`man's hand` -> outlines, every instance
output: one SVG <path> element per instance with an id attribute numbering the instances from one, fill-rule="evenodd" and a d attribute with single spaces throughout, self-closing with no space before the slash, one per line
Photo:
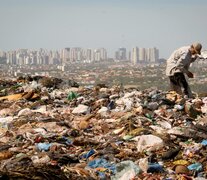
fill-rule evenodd
<path id="1" fill-rule="evenodd" d="M 194 74 L 189 71 L 188 70 L 187 76 L 190 78 L 194 78 Z"/>

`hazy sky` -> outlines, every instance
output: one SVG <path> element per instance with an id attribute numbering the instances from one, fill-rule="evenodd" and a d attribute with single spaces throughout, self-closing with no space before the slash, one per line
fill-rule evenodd
<path id="1" fill-rule="evenodd" d="M 120 47 L 126 47 L 128 51 L 135 46 L 148 48 L 149 47 L 157 47 L 160 51 L 160 57 L 167 58 L 173 50 L 181 46 L 190 44 L 193 42 L 198 41 L 203 44 L 203 49 L 207 49 L 207 0 L 0 0 L 0 49 L 6 51 L 21 48 L 28 48 L 37 49 L 41 48 L 52 49 L 60 49 L 66 47 L 72 47 L 95 48 L 105 47 L 111 54 Z"/>

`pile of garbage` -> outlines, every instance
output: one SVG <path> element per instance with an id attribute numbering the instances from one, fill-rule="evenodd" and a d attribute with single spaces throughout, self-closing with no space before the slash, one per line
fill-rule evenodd
<path id="1" fill-rule="evenodd" d="M 192 99 L 187 99 L 174 92 L 166 92 L 153 88 L 142 91 L 135 88 L 125 89 L 121 86 L 108 87 L 104 85 L 82 87 L 70 80 L 66 82 L 56 78 L 37 77 L 35 78 L 20 78 L 13 80 L 1 80 L 0 93 L 0 178 L 5 179 L 102 179 L 123 180 L 132 179 L 157 180 L 162 179 L 169 180 L 180 179 L 184 180 L 197 179 L 201 180 L 207 178 L 207 97 L 196 97 Z"/>

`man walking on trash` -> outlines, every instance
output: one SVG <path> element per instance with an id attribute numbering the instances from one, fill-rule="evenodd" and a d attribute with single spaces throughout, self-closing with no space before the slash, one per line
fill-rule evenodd
<path id="1" fill-rule="evenodd" d="M 189 78 L 193 78 L 194 77 L 193 73 L 188 70 L 191 63 L 195 61 L 196 60 L 198 56 L 197 57 L 198 53 L 200 56 L 202 47 L 203 46 L 199 43 L 195 43 L 190 46 L 181 47 L 173 52 L 167 61 L 166 74 L 169 78 L 170 80 L 170 84 L 171 90 L 175 91 L 179 94 L 184 94 L 184 97 L 192 98 L 193 96 L 187 81 L 184 74 L 186 74 Z M 182 90 L 183 87 L 183 92 Z"/>

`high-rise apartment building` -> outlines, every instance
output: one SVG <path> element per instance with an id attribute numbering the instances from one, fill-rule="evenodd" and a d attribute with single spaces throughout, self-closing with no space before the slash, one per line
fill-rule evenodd
<path id="1" fill-rule="evenodd" d="M 136 47 L 132 49 L 131 56 L 131 60 L 133 64 L 142 63 L 153 63 L 157 62 L 157 61 L 159 58 L 159 50 L 155 48 L 138 48 Z"/>
<path id="2" fill-rule="evenodd" d="M 94 60 L 95 61 L 100 61 L 101 59 L 101 54 L 99 49 L 95 49 L 93 54 Z"/>
<path id="3" fill-rule="evenodd" d="M 139 48 L 139 61 L 142 62 L 146 62 L 146 53 L 145 48 Z"/>
<path id="4" fill-rule="evenodd" d="M 157 62 L 159 58 L 159 50 L 156 48 L 151 48 L 151 53 L 150 62 Z"/>
<path id="5" fill-rule="evenodd" d="M 71 62 L 80 61 L 82 58 L 82 49 L 79 47 L 73 47 L 75 48 L 71 48 L 70 51 L 70 60 Z"/>
<path id="6" fill-rule="evenodd" d="M 118 51 L 115 52 L 115 59 L 118 60 L 126 60 L 127 59 L 126 56 L 126 48 L 119 48 Z"/>
<path id="7" fill-rule="evenodd" d="M 131 51 L 129 51 L 128 54 L 128 60 L 131 60 Z"/>
<path id="8" fill-rule="evenodd" d="M 7 52 L 7 64 L 17 64 L 16 59 L 16 51 L 11 51 Z"/>
<path id="9" fill-rule="evenodd" d="M 6 58 L 6 52 L 0 50 L 0 57 L 2 58 Z"/>
<path id="10" fill-rule="evenodd" d="M 48 52 L 49 62 L 49 64 L 60 64 L 60 53 L 59 55 L 58 51 L 56 51 L 52 50 Z"/>
<path id="11" fill-rule="evenodd" d="M 92 49 L 86 49 L 86 51 L 85 56 L 86 56 L 85 60 L 90 61 L 88 62 L 93 61 L 93 56 Z"/>
<path id="12" fill-rule="evenodd" d="M 107 52 L 105 48 L 101 48 L 99 49 L 95 49 L 93 53 L 93 57 L 94 61 L 99 61 L 108 59 L 107 58 Z"/>
<path id="13" fill-rule="evenodd" d="M 137 64 L 139 60 L 139 54 L 138 47 L 134 47 L 133 49 L 132 47 L 131 56 L 131 61 L 133 64 Z"/>
<path id="14" fill-rule="evenodd" d="M 65 48 L 63 49 L 62 49 L 60 54 L 60 58 L 62 62 L 62 64 L 64 64 L 70 60 L 70 48 Z"/>
<path id="15" fill-rule="evenodd" d="M 105 48 L 101 48 L 99 49 L 100 51 L 101 60 L 107 60 L 107 52 Z"/>

